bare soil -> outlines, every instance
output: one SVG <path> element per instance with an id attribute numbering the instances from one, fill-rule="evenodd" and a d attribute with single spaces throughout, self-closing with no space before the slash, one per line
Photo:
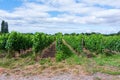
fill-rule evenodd
<path id="1" fill-rule="evenodd" d="M 56 49 L 56 42 L 53 42 L 50 46 L 42 51 L 42 58 L 51 58 L 55 57 Z"/>

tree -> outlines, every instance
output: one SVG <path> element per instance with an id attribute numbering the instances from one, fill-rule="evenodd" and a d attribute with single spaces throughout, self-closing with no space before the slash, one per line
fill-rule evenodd
<path id="1" fill-rule="evenodd" d="M 120 34 L 120 30 L 117 34 L 119 35 Z"/>
<path id="2" fill-rule="evenodd" d="M 3 20 L 1 24 L 1 33 L 8 33 L 8 23 Z"/>

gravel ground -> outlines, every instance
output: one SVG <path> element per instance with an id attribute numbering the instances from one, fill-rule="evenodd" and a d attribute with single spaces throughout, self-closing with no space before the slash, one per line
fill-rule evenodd
<path id="1" fill-rule="evenodd" d="M 101 73 L 97 72 L 99 73 L 96 73 L 92 75 L 73 75 L 68 73 L 58 74 L 54 76 L 49 77 L 41 75 L 27 76 L 23 76 L 13 75 L 1 74 L 0 76 L 0 80 L 120 80 L 120 75 L 115 75 L 117 76 L 113 75 L 110 75 Z"/>

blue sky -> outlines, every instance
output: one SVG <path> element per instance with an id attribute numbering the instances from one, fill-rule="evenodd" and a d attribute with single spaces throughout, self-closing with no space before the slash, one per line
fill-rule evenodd
<path id="1" fill-rule="evenodd" d="M 9 24 L 9 30 L 12 31 L 17 31 L 26 33 L 27 32 L 37 32 L 54 33 L 59 32 L 68 33 L 77 32 L 75 33 L 90 32 L 111 33 L 114 33 L 120 31 L 120 0 L 78 0 L 0 0 L 0 23 L 2 19 L 6 20 Z"/>
<path id="2" fill-rule="evenodd" d="M 22 1 L 18 0 L 0 0 L 0 9 L 7 10 L 7 11 L 11 11 L 16 7 L 18 7 L 22 5 Z"/>

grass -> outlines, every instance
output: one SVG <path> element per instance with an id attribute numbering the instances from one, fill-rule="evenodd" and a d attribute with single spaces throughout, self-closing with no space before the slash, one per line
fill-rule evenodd
<path id="1" fill-rule="evenodd" d="M 85 63 L 86 62 L 86 58 L 84 57 L 78 56 L 75 54 L 72 55 L 72 56 L 66 59 L 67 64 L 72 65 L 81 65 Z"/>
<path id="2" fill-rule="evenodd" d="M 109 56 L 106 56 L 102 54 L 97 56 L 98 57 L 89 58 L 78 56 L 77 55 L 70 52 L 70 50 L 69 49 L 64 47 L 66 51 L 63 52 L 67 52 L 68 55 L 69 53 L 73 55 L 71 55 L 64 60 L 60 61 L 62 62 L 54 61 L 54 62 L 50 60 L 52 59 L 48 58 L 46 59 L 42 59 L 38 62 L 37 62 L 38 64 L 44 66 L 42 67 L 46 66 L 47 68 L 52 66 L 52 68 L 58 68 L 56 69 L 63 67 L 64 64 L 64 66 L 67 65 L 69 69 L 69 66 L 73 66 L 78 65 L 82 66 L 86 71 L 87 72 L 92 73 L 92 74 L 97 72 L 108 73 L 106 74 L 116 75 L 120 75 L 120 54 L 113 55 Z M 14 58 L 0 58 L 0 67 L 8 68 L 10 69 L 19 68 L 23 68 L 23 67 L 36 64 L 36 63 L 32 56 L 32 53 L 27 55 L 22 55 L 22 56 L 16 59 Z"/>
<path id="3" fill-rule="evenodd" d="M 95 69 L 94 67 L 94 71 L 102 72 L 105 73 L 115 75 L 120 75 L 120 54 L 116 54 L 116 55 L 107 56 L 103 55 L 99 55 L 98 57 L 93 58 L 93 59 L 95 62 L 97 66 L 96 67 Z"/>
<path id="4" fill-rule="evenodd" d="M 86 63 L 83 65 L 85 66 L 87 71 L 91 73 L 93 73 L 100 72 L 109 74 L 114 75 L 120 75 L 120 54 L 115 54 L 117 55 L 108 56 L 102 55 L 98 55 L 98 56 L 93 58 L 87 59 Z"/>
<path id="5" fill-rule="evenodd" d="M 45 65 L 52 66 L 54 64 L 51 60 L 50 58 L 44 58 L 46 59 L 41 59 L 39 62 L 40 65 Z"/>
<path id="6" fill-rule="evenodd" d="M 11 58 L 12 59 L 6 58 L 0 59 L 0 66 L 6 68 L 13 69 L 14 68 L 21 67 L 33 64 L 36 62 L 29 57 L 25 57 L 27 58 L 17 58 L 19 59 Z"/>
<path id="7" fill-rule="evenodd" d="M 25 56 L 23 55 L 18 58 L 8 58 L 8 57 L 3 57 L 3 58 L 0 58 L 0 66 L 5 68 L 9 68 L 9 69 L 17 68 L 17 67 L 23 67 L 23 66 L 27 66 L 28 65 L 34 64 L 35 62 L 34 59 L 32 58 L 31 53 L 30 54 L 28 54 L 28 56 L 25 55 Z M 25 56 L 27 56 L 25 57 Z"/>
<path id="8" fill-rule="evenodd" d="M 91 74 L 98 72 L 107 73 L 107 74 L 116 75 L 120 75 L 120 54 L 113 55 L 109 56 L 106 56 L 102 54 L 103 55 L 98 55 L 97 57 L 89 58 L 79 56 L 75 55 L 72 56 L 66 59 L 66 63 L 70 65 L 80 65 L 85 68 L 85 70 Z"/>
<path id="9" fill-rule="evenodd" d="M 111 66 L 118 67 L 120 68 L 120 54 L 116 54 L 116 55 L 109 56 L 101 55 L 97 57 L 94 58 L 94 59 L 98 65 L 104 66 L 107 65 Z"/>

